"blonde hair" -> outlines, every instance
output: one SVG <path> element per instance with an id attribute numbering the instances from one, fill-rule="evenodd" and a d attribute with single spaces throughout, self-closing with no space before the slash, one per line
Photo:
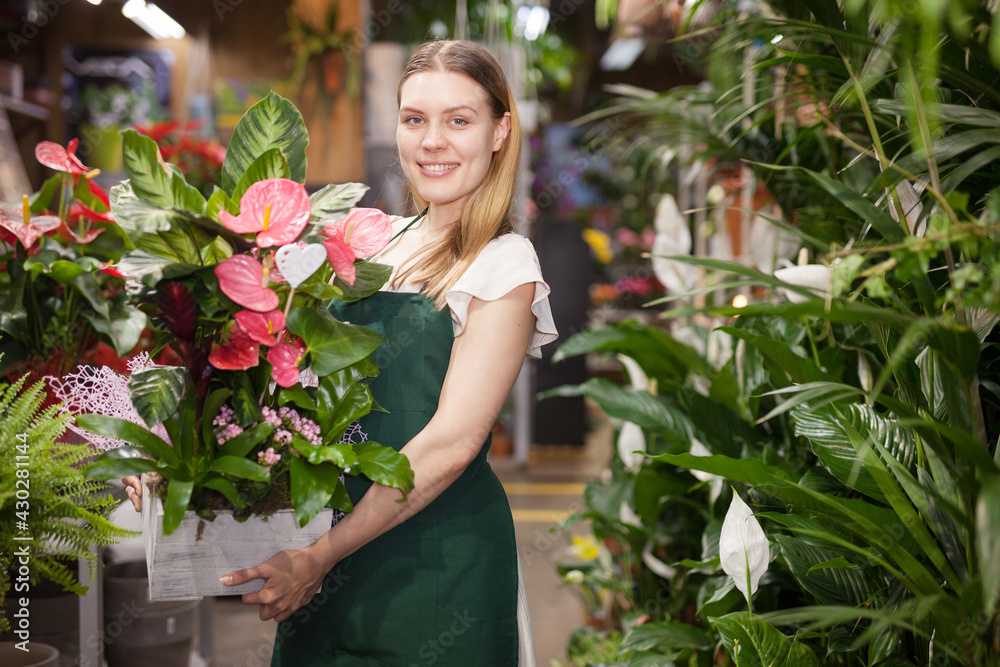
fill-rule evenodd
<path id="1" fill-rule="evenodd" d="M 487 49 L 473 42 L 458 40 L 440 40 L 424 44 L 411 57 L 401 78 L 397 90 L 397 106 L 400 102 L 402 86 L 414 74 L 424 71 L 436 71 L 462 74 L 477 82 L 486 93 L 491 118 L 497 123 L 506 113 L 510 113 L 510 130 L 500 149 L 492 155 L 490 166 L 483 181 L 469 196 L 457 222 L 442 238 L 428 245 L 407 261 L 394 282 L 400 284 L 407 281 L 418 284 L 426 282 L 423 292 L 435 300 L 435 307 L 440 310 L 446 306 L 445 293 L 455 284 L 490 240 L 514 230 L 513 204 L 521 151 L 521 129 L 512 91 L 500 63 Z M 411 186 L 412 196 L 422 208 L 428 205 Z"/>

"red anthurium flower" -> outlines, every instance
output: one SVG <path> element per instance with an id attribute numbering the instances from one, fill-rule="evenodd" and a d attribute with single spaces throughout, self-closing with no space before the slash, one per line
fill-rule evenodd
<path id="1" fill-rule="evenodd" d="M 55 216 L 31 216 L 28 197 L 24 195 L 22 208 L 11 211 L 0 208 L 0 226 L 15 236 L 25 248 L 30 248 L 40 236 L 59 227 L 62 223 L 61 219 Z"/>
<path id="2" fill-rule="evenodd" d="M 234 326 L 231 330 L 227 342 L 221 345 L 214 347 L 209 356 L 209 363 L 216 368 L 222 370 L 237 370 L 242 371 L 257 366 L 259 362 L 259 344 L 248 336 L 238 327 Z"/>
<path id="3" fill-rule="evenodd" d="M 237 324 L 251 339 L 270 347 L 278 344 L 277 335 L 285 328 L 285 318 L 283 313 L 279 310 L 263 313 L 250 310 L 244 310 L 237 313 L 235 317 Z"/>
<path id="4" fill-rule="evenodd" d="M 69 224 L 63 222 L 57 229 L 58 236 L 63 240 L 71 243 L 86 244 L 90 243 L 106 230 L 103 228 L 88 228 L 82 235 L 77 233 Z M 71 205 L 70 213 L 72 218 L 74 211 Z"/>
<path id="5" fill-rule="evenodd" d="M 291 387 L 299 381 L 300 374 L 299 365 L 304 357 L 306 350 L 297 338 L 294 343 L 280 343 L 269 350 L 266 356 L 273 367 L 272 379 L 281 387 Z"/>
<path id="6" fill-rule="evenodd" d="M 42 164 L 55 170 L 67 173 L 79 175 L 87 174 L 91 170 L 84 165 L 75 154 L 79 139 L 73 138 L 65 148 L 53 142 L 43 141 L 37 144 L 35 151 L 36 159 Z"/>
<path id="7" fill-rule="evenodd" d="M 243 195 L 240 201 L 240 216 L 234 216 L 224 210 L 219 213 L 220 221 L 230 230 L 239 233 L 257 233 L 256 244 L 261 248 L 284 245 L 296 240 L 307 224 L 311 213 L 311 204 L 304 186 L 292 180 L 279 178 L 260 181 L 250 186 Z"/>
<path id="8" fill-rule="evenodd" d="M 275 310 L 279 303 L 278 295 L 266 286 L 269 282 L 268 273 L 257 260 L 247 255 L 235 255 L 216 265 L 214 272 L 219 281 L 220 288 L 224 294 L 237 304 L 254 311 L 265 312 Z"/>
<path id="9" fill-rule="evenodd" d="M 97 270 L 99 271 L 117 278 L 125 279 L 129 277 L 124 274 L 114 265 L 109 261 L 102 266 L 103 267 Z"/>
<path id="10" fill-rule="evenodd" d="M 77 206 L 79 211 L 79 215 L 88 219 L 88 220 L 100 222 L 115 223 L 116 221 L 113 215 L 110 211 L 104 212 L 97 211 L 88 206 L 81 201 L 77 200 L 71 206 L 71 217 L 72 215 L 72 206 Z"/>
<path id="11" fill-rule="evenodd" d="M 389 216 L 381 210 L 372 208 L 354 208 L 344 217 L 325 226 L 322 232 L 328 237 L 323 243 L 327 250 L 329 260 L 338 276 L 346 282 L 353 285 L 356 277 L 354 262 L 358 257 L 367 257 L 377 254 L 391 241 L 391 224 Z"/>

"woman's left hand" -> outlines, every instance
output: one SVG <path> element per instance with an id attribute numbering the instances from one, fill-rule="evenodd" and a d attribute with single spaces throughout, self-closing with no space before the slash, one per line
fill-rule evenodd
<path id="1" fill-rule="evenodd" d="M 237 585 L 256 579 L 264 579 L 265 585 L 260 591 L 242 595 L 244 604 L 258 604 L 260 620 L 274 619 L 277 623 L 283 621 L 298 609 L 308 603 L 317 592 L 328 570 L 314 551 L 314 545 L 300 549 L 283 551 L 254 567 L 229 573 L 220 578 L 223 584 L 231 586 Z"/>

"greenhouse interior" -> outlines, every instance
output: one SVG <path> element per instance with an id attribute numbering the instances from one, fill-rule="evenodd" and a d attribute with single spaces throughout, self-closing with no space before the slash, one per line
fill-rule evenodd
<path id="1" fill-rule="evenodd" d="M 983 0 L 1 0 L 0 13 L 0 663 L 6 667 L 505 666 L 509 667 L 1000 666 L 1000 1 Z"/>

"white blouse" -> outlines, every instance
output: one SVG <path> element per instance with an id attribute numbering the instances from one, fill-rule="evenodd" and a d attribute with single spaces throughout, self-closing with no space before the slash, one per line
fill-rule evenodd
<path id="1" fill-rule="evenodd" d="M 514 233 L 509 233 L 492 240 L 487 244 L 462 276 L 444 296 L 451 312 L 454 336 L 461 335 L 468 319 L 469 306 L 473 298 L 491 301 L 501 298 L 520 285 L 534 282 L 534 294 L 531 309 L 535 317 L 535 325 L 527 353 L 530 358 L 541 358 L 540 347 L 558 338 L 548 299 L 550 289 L 543 279 L 536 252 L 529 239 Z M 392 283 L 400 266 L 416 249 L 407 237 L 408 232 L 392 243 L 381 253 L 372 258 L 373 261 L 394 265 L 393 274 L 381 290 L 411 293 L 419 292 L 422 286 L 407 282 L 394 289 Z M 393 220 L 393 234 L 399 233 L 413 218 L 401 218 Z"/>

